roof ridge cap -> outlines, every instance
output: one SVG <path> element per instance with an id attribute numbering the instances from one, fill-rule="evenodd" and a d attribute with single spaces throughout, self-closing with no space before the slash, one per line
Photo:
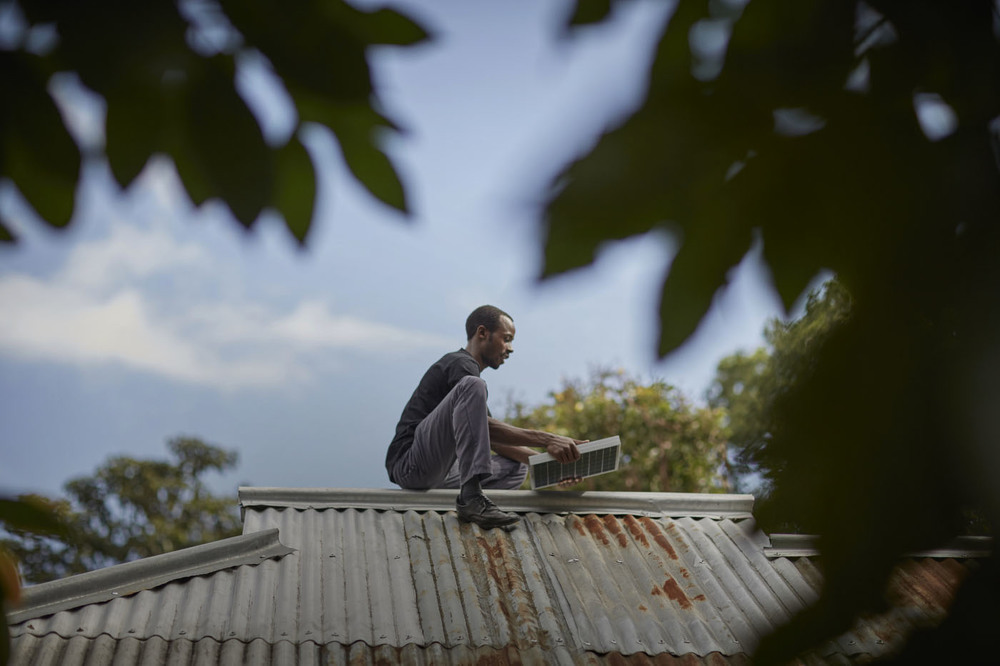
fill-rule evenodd
<path id="1" fill-rule="evenodd" d="M 182 579 L 245 565 L 257 564 L 266 559 L 287 555 L 296 550 L 280 543 L 278 528 L 273 528 L 148 557 L 27 587 L 23 591 L 19 606 L 7 614 L 8 623 L 12 625 L 36 618 L 94 603 L 98 603 L 126 596 Z"/>
<path id="2" fill-rule="evenodd" d="M 747 494 L 643 492 L 491 490 L 487 494 L 506 510 L 521 512 L 632 514 L 642 515 L 729 518 L 751 518 L 754 498 Z M 439 490 L 417 491 L 392 489 L 317 488 L 239 487 L 239 501 L 242 509 L 263 506 L 303 509 L 371 509 L 400 511 L 453 510 L 457 490 Z"/>

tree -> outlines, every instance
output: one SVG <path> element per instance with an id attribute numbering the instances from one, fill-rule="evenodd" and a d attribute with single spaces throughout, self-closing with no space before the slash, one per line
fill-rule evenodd
<path id="1" fill-rule="evenodd" d="M 619 472 L 586 479 L 581 487 L 592 490 L 699 492 L 725 492 L 729 487 L 726 465 L 726 434 L 722 424 L 722 410 L 692 406 L 677 389 L 661 381 L 643 383 L 621 371 L 602 369 L 593 372 L 589 381 L 566 380 L 560 390 L 549 394 L 549 400 L 531 408 L 517 401 L 508 408 L 505 420 L 517 426 L 548 431 L 580 439 L 594 440 L 618 434 L 622 441 L 624 465 Z"/>
<path id="2" fill-rule="evenodd" d="M 708 403 L 713 407 L 725 410 L 730 437 L 730 453 L 736 476 L 757 484 L 757 495 L 766 495 L 772 487 L 772 467 L 780 466 L 779 462 L 767 460 L 767 444 L 774 430 L 775 406 L 797 383 L 810 374 L 825 341 L 837 327 L 845 322 L 850 313 L 850 296 L 838 280 L 831 279 L 808 295 L 803 316 L 791 321 L 776 318 L 767 323 L 764 333 L 766 345 L 751 353 L 737 352 L 721 360 L 718 365 L 716 375 L 707 393 Z"/>
<path id="3" fill-rule="evenodd" d="M 993 0 L 770 0 L 680 0 L 657 49 L 643 106 L 552 182 L 543 225 L 545 277 L 588 265 L 604 243 L 660 229 L 681 244 L 661 287 L 659 353 L 667 354 L 690 336 L 753 242 L 760 241 L 778 294 L 789 307 L 821 268 L 833 271 L 854 299 L 851 318 L 828 337 L 810 369 L 777 403 L 768 450 L 785 463 L 774 471 L 774 491 L 758 513 L 763 526 L 788 519 L 824 536 L 825 590 L 816 608 L 794 620 L 759 648 L 759 661 L 783 660 L 847 627 L 855 616 L 877 605 L 891 565 L 899 554 L 938 545 L 959 530 L 965 506 L 977 503 L 994 523 L 1000 515 L 1000 422 L 993 406 L 999 401 L 1000 215 L 996 120 L 1000 114 L 1000 48 L 994 28 L 997 12 Z M 130 182 L 152 150 L 171 154 L 195 203 L 221 194 L 245 225 L 266 205 L 280 209 L 296 238 L 306 238 L 313 179 L 297 138 L 279 149 L 265 143 L 232 89 L 231 69 L 241 48 L 259 50 L 285 82 L 303 120 L 332 125 L 355 172 L 389 203 L 401 190 L 388 165 L 371 134 L 390 125 L 375 112 L 363 52 L 367 43 L 415 44 L 425 33 L 396 12 L 365 14 L 333 0 L 294 11 L 264 0 L 237 2 L 181 4 L 228 37 L 206 57 L 183 41 L 188 22 L 199 39 L 213 32 L 170 5 L 42 3 L 19 4 L 43 38 L 46 25 L 56 25 L 56 46 L 21 36 L 0 57 L 0 83 L 8 93 L 0 104 L 0 168 L 50 223 L 66 224 L 79 156 L 45 90 L 54 71 L 73 71 L 108 103 L 106 156 L 120 183 Z M 963 586 L 987 590 L 953 609 L 955 632 L 939 642 L 942 658 L 958 660 L 954 645 L 979 646 L 1000 614 L 1000 562 L 991 557 Z M 578 0 L 572 26 L 607 20 L 612 0 Z M 153 118 L 153 131 L 123 119 Z M 219 119 L 242 118 L 233 131 Z"/>
<path id="4" fill-rule="evenodd" d="M 22 574 L 29 582 L 42 582 L 240 534 L 241 524 L 235 501 L 231 498 L 215 496 L 206 487 L 202 478 L 209 471 L 223 472 L 236 466 L 237 454 L 190 437 L 174 437 L 167 442 L 173 460 L 139 460 L 124 456 L 111 457 L 90 476 L 70 480 L 64 486 L 67 498 L 49 500 L 37 496 L 19 498 L 23 501 L 52 506 L 68 530 L 55 536 L 39 534 L 25 525 L 5 525 L 11 537 L 0 541 L 20 562 Z"/>
<path id="5" fill-rule="evenodd" d="M 266 208 L 279 211 L 292 235 L 303 243 L 311 225 L 316 188 L 314 171 L 298 130 L 305 125 L 322 125 L 335 133 L 350 169 L 374 196 L 405 213 L 406 198 L 394 167 L 380 148 L 381 141 L 397 127 L 380 113 L 364 52 L 377 44 L 413 45 L 426 39 L 427 33 L 413 21 L 390 9 L 363 12 L 340 0 L 300 3 L 293 8 L 273 0 L 157 0 L 141 3 L 105 0 L 87 3 L 9 0 L 0 4 L 5 13 L 4 39 L 0 41 L 0 87 L 6 92 L 0 102 L 0 177 L 10 178 L 43 219 L 57 228 L 67 225 L 72 218 L 76 185 L 83 160 L 105 161 L 123 188 L 133 181 L 153 154 L 169 155 L 191 199 L 198 205 L 210 198 L 224 199 L 239 222 L 249 228 Z M 248 61 L 262 56 L 282 82 L 299 118 L 291 138 L 266 139 L 251 109 L 236 89 L 235 74 Z M 103 144 L 70 135 L 50 90 L 81 88 L 101 96 L 107 108 Z M 0 218 L 0 241 L 15 239 L 4 220 Z"/>
<path id="6" fill-rule="evenodd" d="M 880 607 L 888 575 L 902 553 L 939 546 L 961 531 L 967 506 L 980 506 L 993 524 L 1000 516 L 1000 419 L 998 415 L 1000 354 L 1000 199 L 997 122 L 1000 112 L 1000 44 L 996 33 L 997 9 L 992 0 L 864 0 L 777 0 L 766 2 L 681 0 L 659 44 L 644 105 L 553 181 L 545 223 L 545 277 L 590 264 L 602 244 L 661 228 L 681 246 L 665 277 L 661 294 L 659 352 L 666 355 L 690 336 L 751 245 L 760 241 L 776 290 L 788 308 L 820 270 L 832 270 L 852 297 L 851 316 L 818 348 L 809 370 L 775 402 L 767 451 L 781 466 L 772 469 L 773 491 L 755 512 L 763 529 L 791 522 L 822 536 L 824 587 L 817 603 L 763 641 L 754 657 L 760 663 L 780 663 L 846 630 L 858 615 Z M 928 633 L 904 658 L 971 663 L 984 659 L 984 639 L 1000 617 L 1000 563 L 995 555 L 966 580 L 941 634 Z M 613 2 L 580 2 L 575 23 L 605 20 Z"/>

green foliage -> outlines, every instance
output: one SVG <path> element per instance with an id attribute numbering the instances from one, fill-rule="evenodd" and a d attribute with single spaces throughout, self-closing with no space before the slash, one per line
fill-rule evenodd
<path id="1" fill-rule="evenodd" d="M 979 506 L 992 524 L 1000 517 L 1000 422 L 998 418 L 1000 354 L 1000 187 L 996 118 L 1000 117 L 1000 45 L 994 1 L 792 0 L 760 2 L 680 0 L 657 49 L 646 102 L 555 181 L 545 223 L 545 276 L 590 264 L 602 244 L 660 228 L 676 237 L 680 247 L 662 286 L 659 353 L 669 353 L 690 336 L 752 243 L 759 238 L 779 296 L 788 308 L 819 270 L 831 270 L 852 297 L 851 315 L 829 335 L 770 410 L 766 461 L 774 489 L 756 513 L 764 530 L 791 522 L 822 537 L 824 589 L 818 602 L 763 642 L 754 658 L 759 663 L 780 663 L 845 631 L 859 614 L 880 608 L 889 570 L 902 553 L 938 546 L 962 531 L 967 508 Z M 1000 565 L 994 557 L 965 581 L 963 589 L 989 588 L 954 606 L 948 630 L 907 655 L 931 661 L 959 661 L 956 645 L 972 658 L 1000 614 Z M 930 108 L 951 119 L 934 125 L 921 116 Z M 711 35 L 729 37 L 723 49 L 713 49 Z"/>
<path id="2" fill-rule="evenodd" d="M 6 529 L 24 530 L 49 535 L 64 535 L 66 531 L 66 526 L 59 518 L 57 507 L 50 501 L 39 496 L 25 496 L 20 498 L 0 497 L 0 526 Z"/>
<path id="3" fill-rule="evenodd" d="M 787 0 L 747 4 L 733 0 L 680 3 L 660 44 L 652 70 L 649 96 L 642 108 L 557 179 L 561 187 L 547 209 L 544 274 L 551 275 L 591 263 L 602 243 L 663 227 L 683 243 L 663 286 L 661 353 L 671 351 L 693 332 L 717 290 L 727 284 L 727 274 L 749 249 L 755 234 L 760 232 L 778 292 L 788 307 L 822 267 L 833 267 L 853 292 L 857 281 L 883 274 L 886 258 L 898 255 L 901 238 L 916 242 L 933 229 L 954 232 L 956 218 L 988 221 L 997 204 L 996 172 L 987 124 L 1000 109 L 996 72 L 997 49 L 990 2 L 867 3 Z M 958 130 L 934 143 L 922 133 L 914 109 L 917 92 L 937 92 L 959 112 Z M 698 34 L 717 30 L 731 37 L 723 54 L 702 49 Z M 869 72 L 864 91 L 844 85 L 858 71 Z"/>
<path id="4" fill-rule="evenodd" d="M 47 506 L 68 529 L 55 534 L 39 533 L 38 523 L 8 521 L 4 525 L 11 537 L 0 542 L 19 559 L 24 577 L 31 582 L 40 582 L 237 535 L 242 530 L 234 499 L 212 495 L 206 488 L 202 478 L 208 472 L 221 472 L 235 467 L 238 454 L 205 443 L 196 438 L 178 437 L 167 441 L 173 460 L 139 460 L 124 456 L 112 457 L 91 475 L 70 480 L 64 486 L 68 499 L 51 500 L 37 496 L 18 498 L 21 505 Z"/>
<path id="5" fill-rule="evenodd" d="M 765 496 L 772 486 L 771 467 L 780 467 L 780 463 L 767 459 L 767 445 L 776 426 L 774 422 L 776 404 L 811 372 L 826 339 L 850 314 L 850 296 L 837 280 L 833 279 L 809 294 L 804 313 L 800 318 L 790 321 L 775 318 L 767 324 L 764 334 L 767 345 L 750 353 L 738 352 L 721 360 L 707 395 L 710 406 L 725 410 L 730 436 L 731 458 L 735 461 L 734 470 L 738 477 L 750 477 L 762 485 L 754 489 L 759 496 Z"/>
<path id="6" fill-rule="evenodd" d="M 67 537 L 69 531 L 53 504 L 45 499 L 31 496 L 19 498 L 0 497 L 0 530 L 16 531 L 53 537 Z M 19 601 L 21 584 L 16 561 L 0 541 L 0 665 L 8 663 L 10 637 L 5 614 Z"/>
<path id="7" fill-rule="evenodd" d="M 607 18 L 612 9 L 612 4 L 611 0 L 578 0 L 575 7 L 575 11 L 569 21 L 569 26 L 577 26 L 590 24 L 599 22 Z"/>
<path id="8" fill-rule="evenodd" d="M 621 438 L 623 449 L 623 467 L 619 472 L 586 479 L 579 488 L 594 490 L 697 492 L 726 492 L 729 487 L 726 464 L 726 434 L 722 424 L 723 410 L 693 407 L 676 388 L 659 381 L 643 383 L 621 371 L 596 370 L 588 381 L 565 381 L 561 389 L 550 394 L 548 401 L 533 407 L 516 402 L 511 405 L 504 420 L 514 425 L 560 434 L 578 439 L 593 440 L 617 434 Z"/>
<path id="9" fill-rule="evenodd" d="M 760 347 L 752 353 L 738 352 L 721 360 L 717 367 L 716 375 L 708 395 L 710 405 L 725 410 L 727 424 L 730 436 L 731 457 L 738 487 L 758 493 L 765 489 L 757 487 L 755 476 L 759 472 L 750 461 L 748 453 L 765 445 L 770 432 L 767 422 L 769 404 L 773 396 L 770 386 L 773 377 L 769 363 L 771 357 L 766 347 Z"/>
<path id="10" fill-rule="evenodd" d="M 375 110 L 379 106 L 365 56 L 368 47 L 383 44 L 410 46 L 428 38 L 421 26 L 388 8 L 365 13 L 340 0 L 316 0 L 289 7 L 273 0 L 155 0 L 138 4 L 113 0 L 83 3 L 19 0 L 0 4 L 18 10 L 23 21 L 7 20 L 0 60 L 0 176 L 10 178 L 43 219 L 57 228 L 67 225 L 72 217 L 76 184 L 83 158 L 105 158 L 119 184 L 128 186 L 154 153 L 169 155 L 195 204 L 214 198 L 225 200 L 240 223 L 249 228 L 266 208 L 281 213 L 291 234 L 303 244 L 311 225 L 317 180 L 297 130 L 305 123 L 320 123 L 335 132 L 350 170 L 378 199 L 402 211 L 407 211 L 405 195 L 393 165 L 379 147 L 383 136 L 396 128 Z M 241 56 L 262 53 L 283 84 L 299 116 L 295 133 L 279 146 L 268 143 L 250 109 L 236 89 L 234 74 Z M 71 138 L 49 89 L 56 73 L 74 72 L 85 87 L 101 96 L 106 104 L 105 141 L 103 147 L 87 146 L 84 156 Z M 49 30 L 56 32 L 50 44 L 39 47 L 37 36 Z M 13 234 L 0 218 L 0 241 L 13 241 Z"/>

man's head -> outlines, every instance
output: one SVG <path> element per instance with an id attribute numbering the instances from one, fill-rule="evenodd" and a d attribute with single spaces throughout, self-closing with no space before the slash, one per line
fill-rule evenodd
<path id="1" fill-rule="evenodd" d="M 496 331 L 500 325 L 501 318 L 505 317 L 512 322 L 512 317 L 507 313 L 492 305 L 484 305 L 475 309 L 468 317 L 465 324 L 467 336 L 467 340 L 471 340 L 476 333 L 479 326 L 485 326 L 486 330 L 491 333 Z"/>
<path id="2" fill-rule="evenodd" d="M 472 354 L 482 368 L 489 367 L 498 368 L 513 351 L 512 344 L 515 333 L 512 317 L 498 308 L 488 305 L 478 307 L 467 317 L 466 328 L 468 344 L 466 349 Z"/>

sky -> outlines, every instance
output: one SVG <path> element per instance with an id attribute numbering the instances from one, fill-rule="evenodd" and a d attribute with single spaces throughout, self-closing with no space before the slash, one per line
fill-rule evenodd
<path id="1" fill-rule="evenodd" d="M 349 173 L 330 134 L 314 129 L 305 137 L 320 176 L 317 211 L 307 248 L 300 250 L 278 219 L 266 218 L 245 234 L 218 201 L 194 208 L 167 160 L 154 158 L 134 184 L 121 191 L 101 164 L 86 165 L 70 230 L 56 233 L 39 221 L 8 182 L 0 185 L 0 206 L 14 220 L 20 244 L 0 249 L 0 493 L 31 491 L 55 495 L 69 478 L 90 474 L 112 454 L 165 459 L 167 439 L 186 434 L 240 452 L 236 470 L 209 480 L 216 492 L 235 493 L 237 486 L 390 488 L 383 459 L 401 409 L 427 367 L 443 354 L 465 345 L 464 319 L 478 304 L 491 303 L 511 313 L 517 328 L 514 354 L 501 369 L 485 371 L 492 413 L 500 416 L 512 399 L 538 404 L 567 379 L 584 379 L 597 367 L 617 367 L 645 379 L 664 379 L 696 401 L 702 397 L 722 356 L 760 346 L 765 322 L 782 311 L 757 253 L 749 253 L 691 341 L 664 361 L 655 356 L 659 286 L 677 247 L 668 236 L 653 234 L 608 245 L 593 266 L 539 284 L 541 209 L 534 203 L 555 174 L 641 103 L 653 47 L 668 17 L 661 2 L 619 3 L 611 21 L 568 40 L 556 38 L 570 5 L 561 2 L 437 0 L 392 3 L 430 28 L 435 40 L 413 49 L 380 48 L 369 54 L 375 83 L 387 115 L 406 131 L 386 145 L 407 190 L 412 213 L 408 218 L 373 198 Z M 294 117 L 261 64 L 247 61 L 238 81 L 270 136 L 288 135 Z M 71 90 L 59 99 L 82 136 L 101 132 L 101 104 Z"/>

